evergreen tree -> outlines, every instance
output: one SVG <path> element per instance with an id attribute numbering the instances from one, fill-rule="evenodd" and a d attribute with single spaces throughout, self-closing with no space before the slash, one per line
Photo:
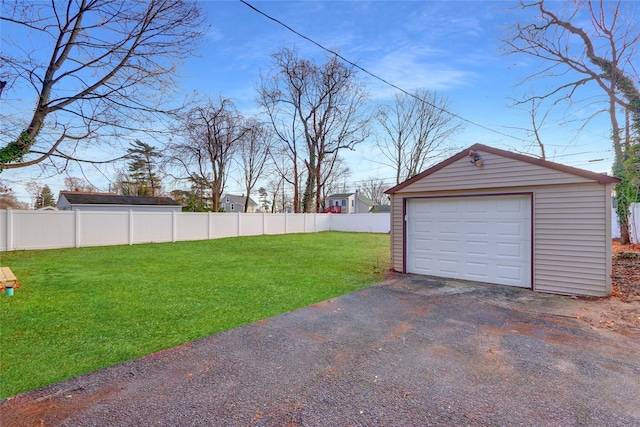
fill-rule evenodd
<path id="1" fill-rule="evenodd" d="M 139 140 L 135 140 L 127 150 L 131 159 L 128 167 L 129 175 L 126 183 L 135 188 L 135 195 L 142 196 L 155 196 L 159 194 L 161 190 L 161 178 L 156 174 L 157 164 L 157 160 L 162 157 L 161 153 L 154 147 Z"/>
<path id="2" fill-rule="evenodd" d="M 34 207 L 36 209 L 38 209 L 49 206 L 54 207 L 56 206 L 56 201 L 54 200 L 54 196 L 52 191 L 48 185 L 43 185 L 41 192 L 37 195 Z"/>

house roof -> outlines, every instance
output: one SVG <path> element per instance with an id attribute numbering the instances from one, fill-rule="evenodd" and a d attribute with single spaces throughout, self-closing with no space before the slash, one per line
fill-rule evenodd
<path id="1" fill-rule="evenodd" d="M 551 169 L 570 174 L 595 181 L 601 184 L 611 184 L 621 182 L 618 178 L 602 174 L 560 164 L 525 155 L 499 149 L 481 144 L 475 144 L 470 147 L 403 182 L 385 191 L 386 194 L 392 194 L 415 182 L 420 180 L 449 165 L 467 156 L 470 150 L 489 153 Z"/>
<path id="2" fill-rule="evenodd" d="M 229 197 L 230 201 L 231 202 L 235 204 L 240 204 L 244 205 L 244 204 L 246 200 L 246 196 L 241 196 L 228 194 L 224 194 L 223 198 L 228 197 Z M 249 199 L 249 206 L 257 206 L 257 204 L 250 196 Z"/>
<path id="3" fill-rule="evenodd" d="M 381 213 L 386 212 L 390 212 L 391 210 L 391 206 L 389 205 L 375 205 L 373 208 L 376 212 Z"/>
<path id="4" fill-rule="evenodd" d="M 179 206 L 179 203 L 169 197 L 157 197 L 135 196 L 125 196 L 106 193 L 93 193 L 71 192 L 60 192 L 60 197 L 64 197 L 70 204 L 75 205 L 148 205 Z"/>

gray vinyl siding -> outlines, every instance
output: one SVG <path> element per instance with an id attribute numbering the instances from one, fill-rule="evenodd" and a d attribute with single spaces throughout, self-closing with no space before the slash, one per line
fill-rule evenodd
<path id="1" fill-rule="evenodd" d="M 592 184 L 564 185 L 539 187 L 535 190 L 534 203 L 535 220 L 534 227 L 534 290 L 553 293 L 605 296 L 611 293 L 610 261 L 611 257 L 611 229 L 607 220 L 610 216 L 611 207 L 610 200 L 611 185 Z"/>
<path id="2" fill-rule="evenodd" d="M 403 271 L 403 235 L 404 229 L 403 225 L 404 221 L 403 216 L 403 198 L 398 195 L 391 197 L 391 264 L 393 269 L 397 271 Z"/>
<path id="3" fill-rule="evenodd" d="M 581 183 L 591 183 L 591 180 L 578 176 L 503 157 L 488 153 L 483 153 L 484 166 L 477 168 L 466 158 L 461 159 L 400 190 L 400 192 L 423 192 L 467 190 L 473 189 L 547 185 Z"/>
<path id="4" fill-rule="evenodd" d="M 392 269 L 403 271 L 404 244 L 403 240 L 404 226 L 403 207 L 405 198 L 463 195 L 483 195 L 513 193 L 533 193 L 533 290 L 551 293 L 602 296 L 611 295 L 611 184 L 601 184 L 591 179 L 496 155 L 482 153 L 484 164 L 483 168 L 477 168 L 466 158 L 456 161 L 393 193 L 391 215 Z"/>

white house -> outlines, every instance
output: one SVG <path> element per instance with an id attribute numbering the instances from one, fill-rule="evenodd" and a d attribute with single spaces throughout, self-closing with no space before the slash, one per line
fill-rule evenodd
<path id="1" fill-rule="evenodd" d="M 376 205 L 374 202 L 355 191 L 352 193 L 345 193 L 333 194 L 327 197 L 326 202 L 326 208 L 323 213 L 340 213 L 345 214 L 364 213 L 368 213 L 372 211 Z"/>

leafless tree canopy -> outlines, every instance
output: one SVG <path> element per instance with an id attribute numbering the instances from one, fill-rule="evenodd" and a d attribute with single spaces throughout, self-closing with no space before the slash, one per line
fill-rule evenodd
<path id="1" fill-rule="evenodd" d="M 268 167 L 274 138 L 272 129 L 264 123 L 259 122 L 256 118 L 246 119 L 244 126 L 246 130 L 240 141 L 238 156 L 243 171 L 245 190 L 245 213 L 248 209 L 250 195 L 259 179 L 263 177 Z"/>
<path id="2" fill-rule="evenodd" d="M 13 189 L 7 186 L 0 180 L 0 209 L 28 209 L 28 204 L 24 202 L 20 202 L 14 194 Z"/>
<path id="3" fill-rule="evenodd" d="M 636 83 L 640 80 L 637 62 L 640 43 L 640 18 L 635 2 L 615 1 L 568 1 L 563 3 L 539 1 L 532 2 L 520 0 L 522 10 L 535 12 L 532 22 L 520 22 L 513 26 L 503 41 L 505 50 L 509 54 L 524 54 L 542 61 L 546 66 L 528 78 L 544 78 L 552 82 L 548 92 L 527 97 L 521 102 L 528 103 L 532 100 L 566 100 L 575 104 L 580 98 L 580 90 L 584 85 L 595 84 L 602 90 L 602 111 L 608 112 L 612 126 L 613 145 L 618 159 L 622 158 L 623 145 L 616 111 L 621 108 L 640 116 L 640 92 Z"/>
<path id="4" fill-rule="evenodd" d="M 230 100 L 221 98 L 218 102 L 210 101 L 193 109 L 184 117 L 182 125 L 183 141 L 171 145 L 170 149 L 172 162 L 184 168 L 187 178 L 193 183 L 207 182 L 212 194 L 212 210 L 217 210 L 220 205 L 220 198 L 224 190 L 233 156 L 239 148 L 247 131 L 244 120 Z"/>
<path id="5" fill-rule="evenodd" d="M 382 179 L 375 177 L 369 177 L 363 181 L 360 190 L 363 195 L 378 205 L 386 205 L 389 201 L 388 196 L 384 193 L 390 187 Z"/>
<path id="6" fill-rule="evenodd" d="M 171 97 L 177 65 L 192 52 L 203 33 L 204 18 L 197 2 L 182 0 L 75 0 L 40 2 L 26 1 L 2 2 L 2 73 L 0 80 L 7 81 L 1 96 L 11 99 L 11 108 L 3 109 L 0 142 L 0 169 L 24 167 L 55 159 L 72 160 L 80 148 L 115 140 L 124 132 L 147 130 L 149 117 L 168 111 L 166 106 Z M 33 40 L 34 46 L 28 46 L 27 40 Z"/>
<path id="7" fill-rule="evenodd" d="M 73 177 L 69 176 L 64 178 L 64 191 L 87 192 L 95 192 L 98 190 L 94 186 L 83 179 L 78 177 Z"/>
<path id="8" fill-rule="evenodd" d="M 405 94 L 397 94 L 393 105 L 383 105 L 378 108 L 377 118 L 383 129 L 385 134 L 377 144 L 396 172 L 396 183 L 399 183 L 419 173 L 436 158 L 451 149 L 449 138 L 461 128 L 460 122 L 453 116 L 445 112 L 448 108 L 447 101 L 436 93 L 425 90 L 419 90 L 412 96 Z"/>
<path id="9" fill-rule="evenodd" d="M 299 58 L 296 50 L 285 48 L 273 55 L 274 67 L 270 75 L 263 76 L 259 93 L 259 99 L 269 116 L 278 138 L 289 155 L 293 170 L 293 178 L 289 180 L 294 186 L 295 210 L 304 212 L 319 211 L 322 203 L 322 188 L 331 172 L 341 150 L 352 149 L 368 136 L 368 118 L 362 113 L 367 95 L 362 85 L 357 79 L 354 69 L 346 66 L 335 57 L 331 57 L 323 64 L 317 64 L 313 61 Z M 304 181 L 303 189 L 298 188 L 301 176 Z M 301 207 L 296 201 L 301 199 Z"/>

